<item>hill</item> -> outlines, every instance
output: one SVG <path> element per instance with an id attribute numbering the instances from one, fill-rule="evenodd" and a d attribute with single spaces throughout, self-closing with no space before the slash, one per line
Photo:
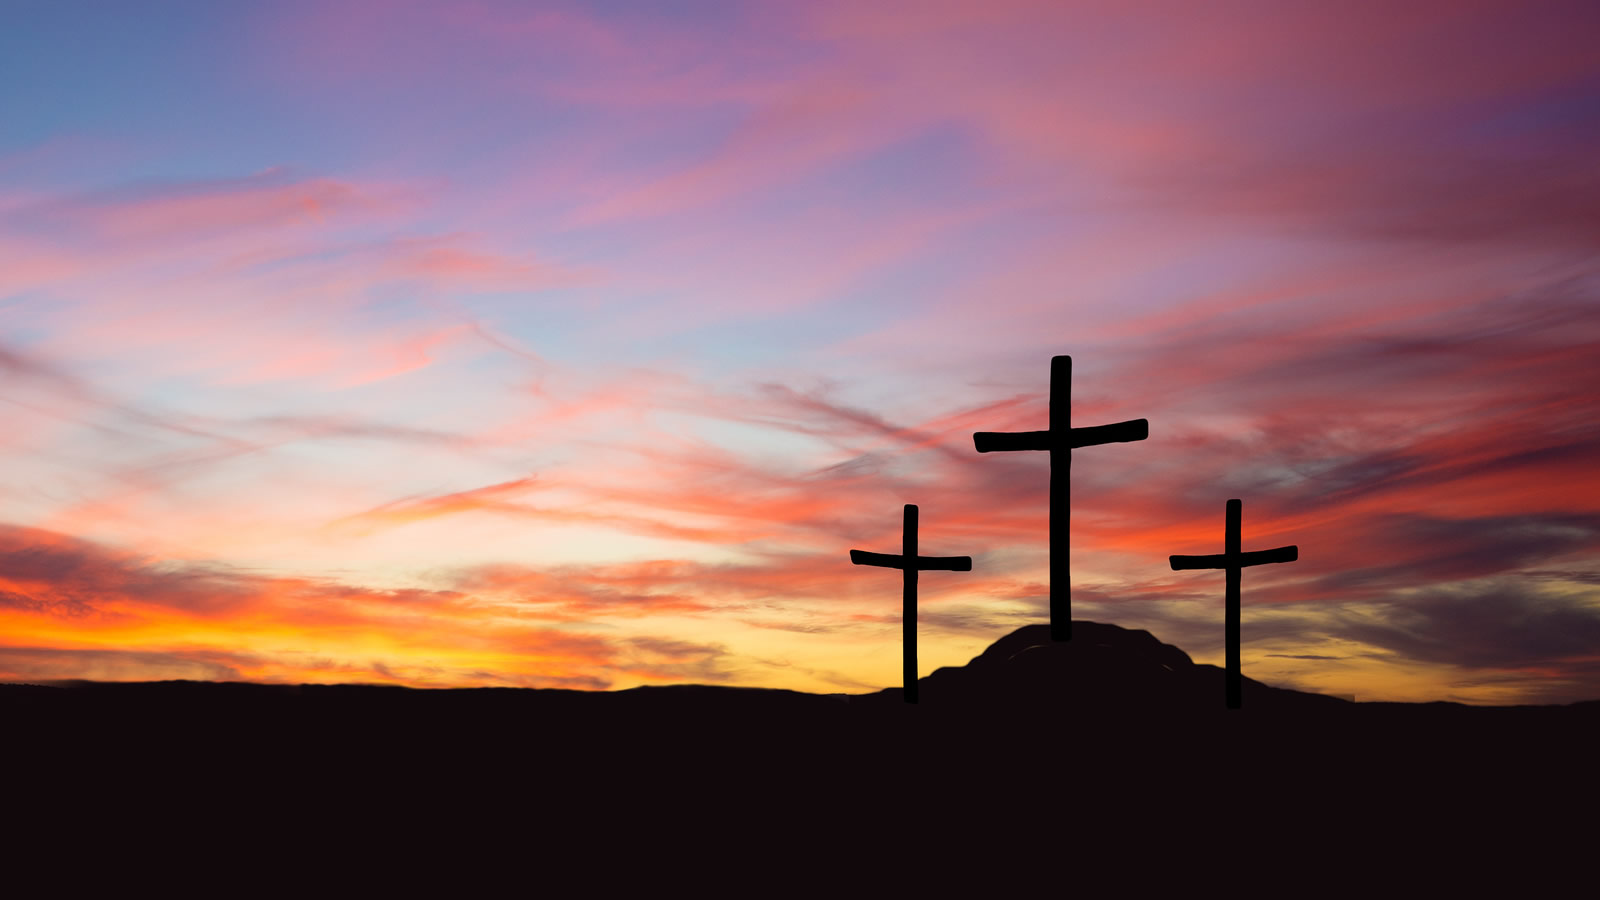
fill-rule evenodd
<path id="1" fill-rule="evenodd" d="M 503 689 L 417 690 L 393 687 L 192 683 L 0 685 L 9 816 L 38 835 L 79 835 L 99 829 L 165 841 L 170 831 L 141 832 L 141 823 L 176 816 L 191 841 L 203 833 L 261 863 L 289 836 L 315 834 L 331 848 L 363 846 L 388 859 L 398 834 L 425 844 L 466 828 L 490 829 L 496 838 L 611 847 L 625 859 L 638 839 L 692 855 L 734 842 L 781 858 L 844 848 L 884 869 L 905 852 L 927 853 L 918 877 L 935 878 L 941 852 L 1038 844 L 1136 857 L 1150 853 L 1233 854 L 1245 832 L 1254 855 L 1312 861 L 1352 838 L 1394 846 L 1449 845 L 1515 826 L 1524 837 L 1566 819 L 1592 785 L 1591 750 L 1600 731 L 1600 706 L 1478 708 L 1449 704 L 1364 704 L 1246 682 L 1243 710 L 1224 709 L 1221 672 L 1142 631 L 1076 621 L 1072 642 L 1051 643 L 1046 626 L 1028 626 L 1004 637 L 964 666 L 942 668 L 922 680 L 922 704 L 905 704 L 898 689 L 855 695 L 685 685 L 604 692 Z M 896 854 L 860 852 L 887 839 Z"/>
<path id="2" fill-rule="evenodd" d="M 825 747 L 926 743 L 916 759 L 995 756 L 1066 747 L 1074 757 L 1125 761 L 1156 746 L 1171 759 L 1243 754 L 1265 768 L 1283 762 L 1269 747 L 1299 746 L 1299 755 L 1334 756 L 1336 765 L 1359 766 L 1367 751 L 1337 758 L 1342 749 L 1388 744 L 1400 757 L 1426 746 L 1451 745 L 1443 760 L 1495 753 L 1525 754 L 1600 737 L 1600 702 L 1544 707 L 1475 707 L 1453 704 L 1356 703 L 1245 680 L 1242 710 L 1224 709 L 1222 669 L 1194 663 L 1186 653 L 1144 631 L 1079 620 L 1071 642 L 1051 642 L 1047 625 L 1028 625 L 1000 639 L 964 666 L 941 668 L 920 681 L 921 703 L 905 704 L 899 688 L 855 695 L 693 685 L 637 688 L 611 692 L 496 688 L 425 690 L 378 686 L 276 685 L 184 682 L 0 685 L 0 708 L 15 733 L 30 736 L 14 746 L 72 754 L 90 746 L 123 746 L 131 753 L 162 746 L 227 748 L 230 753 L 292 759 L 317 747 L 336 753 L 371 749 L 381 757 L 428 752 L 440 757 L 512 745 L 552 764 L 588 766 L 642 752 L 692 765 L 746 742 L 764 742 L 767 761 Z M 738 755 L 727 767 L 752 762 Z"/>

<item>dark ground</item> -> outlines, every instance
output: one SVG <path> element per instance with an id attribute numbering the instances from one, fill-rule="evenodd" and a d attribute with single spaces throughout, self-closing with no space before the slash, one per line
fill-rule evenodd
<path id="1" fill-rule="evenodd" d="M 10 817 L 39 833 L 136 832 L 176 816 L 196 838 L 229 834 L 324 835 L 319 846 L 376 846 L 429 834 L 446 841 L 526 835 L 530 846 L 725 846 L 750 842 L 825 854 L 856 854 L 887 866 L 898 852 L 968 865 L 981 845 L 998 866 L 1042 840 L 1060 854 L 1116 853 L 1118 859 L 1193 855 L 1197 876 L 1224 861 L 1315 859 L 1333 868 L 1342 854 L 1433 853 L 1504 861 L 1512 840 L 1548 846 L 1597 831 L 1595 749 L 1600 733 L 1600 701 L 1553 708 L 1357 703 L 1246 682 L 1242 710 L 1224 709 L 1222 673 L 1141 631 L 1077 621 L 1072 642 L 1052 643 L 1046 626 L 1028 626 L 1002 639 L 966 666 L 942 669 L 922 680 L 920 704 L 905 705 L 897 688 L 870 695 L 813 695 L 786 691 L 688 686 L 609 692 L 167 683 L 0 686 Z"/>

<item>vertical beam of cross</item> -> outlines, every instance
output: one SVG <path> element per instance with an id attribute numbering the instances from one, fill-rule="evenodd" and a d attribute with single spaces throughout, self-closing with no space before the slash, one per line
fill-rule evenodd
<path id="1" fill-rule="evenodd" d="M 1068 641 L 1071 636 L 1071 615 L 1069 562 L 1071 450 L 1078 448 L 1116 442 L 1142 441 L 1148 437 L 1148 420 L 1138 419 L 1107 425 L 1075 428 L 1071 427 L 1071 356 L 1062 355 L 1052 357 L 1048 431 L 999 433 L 981 432 L 973 434 L 976 452 L 1042 450 L 1050 453 L 1049 502 L 1049 525 L 1050 628 L 1053 641 Z"/>
<path id="2" fill-rule="evenodd" d="M 926 557 L 918 555 L 918 507 L 908 503 L 904 508 L 903 533 L 903 553 L 899 555 L 882 554 L 851 549 L 850 557 L 853 564 L 902 569 L 903 575 L 903 694 L 905 702 L 918 703 L 917 659 L 917 607 L 918 571 L 925 570 L 970 571 L 972 566 L 971 557 Z"/>
<path id="3" fill-rule="evenodd" d="M 1168 557 L 1172 570 L 1225 569 L 1226 704 L 1229 709 L 1240 709 L 1242 696 L 1242 679 L 1240 655 L 1240 588 L 1242 568 L 1262 564 L 1295 562 L 1298 557 L 1297 544 L 1261 551 L 1241 552 L 1242 502 L 1238 499 L 1229 499 L 1226 504 L 1225 525 L 1225 552 L 1220 555 L 1189 556 L 1175 555 Z"/>

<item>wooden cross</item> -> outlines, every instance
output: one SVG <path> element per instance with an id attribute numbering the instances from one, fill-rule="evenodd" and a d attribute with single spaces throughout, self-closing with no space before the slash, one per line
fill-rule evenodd
<path id="1" fill-rule="evenodd" d="M 930 557 L 918 556 L 918 507 L 908 503 L 904 508 L 903 551 L 901 555 L 882 554 L 851 549 L 850 557 L 853 564 L 903 569 L 903 663 L 904 701 L 910 703 L 917 703 L 917 572 L 924 570 L 971 571 L 972 561 L 970 557 Z"/>
<path id="2" fill-rule="evenodd" d="M 1226 702 L 1229 709 L 1238 709 L 1241 705 L 1242 681 L 1240 663 L 1240 586 L 1242 567 L 1262 564 L 1295 562 L 1299 555 L 1295 545 L 1260 551 L 1241 552 L 1242 502 L 1235 498 L 1226 502 L 1225 552 L 1219 555 L 1169 556 L 1172 570 L 1224 569 L 1226 573 L 1225 615 L 1226 665 Z"/>
<path id="3" fill-rule="evenodd" d="M 1005 433 L 978 432 L 973 435 L 977 452 L 1037 450 L 1050 452 L 1049 517 L 1050 626 L 1052 640 L 1067 641 L 1071 636 L 1070 580 L 1069 576 L 1070 478 L 1071 451 L 1077 448 L 1116 442 L 1140 441 L 1148 438 L 1148 420 L 1139 419 L 1107 425 L 1076 428 L 1071 427 L 1071 356 L 1052 357 L 1048 429 L 1044 431 Z M 1061 464 L 1060 478 L 1055 476 L 1058 459 Z"/>

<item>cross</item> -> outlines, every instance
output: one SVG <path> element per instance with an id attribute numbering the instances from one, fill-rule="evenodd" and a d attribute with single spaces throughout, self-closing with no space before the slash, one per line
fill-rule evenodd
<path id="1" fill-rule="evenodd" d="M 1298 557 L 1297 546 L 1293 545 L 1260 551 L 1241 552 L 1241 534 L 1242 502 L 1235 498 L 1226 502 L 1225 552 L 1219 555 L 1169 556 L 1172 570 L 1224 569 L 1226 573 L 1225 614 L 1226 664 L 1226 701 L 1228 709 L 1237 709 L 1241 707 L 1242 680 L 1240 666 L 1240 584 L 1242 568 L 1262 564 L 1295 562 Z"/>
<path id="2" fill-rule="evenodd" d="M 973 434 L 976 452 L 1037 450 L 1050 452 L 1049 518 L 1050 627 L 1052 640 L 1071 640 L 1070 581 L 1069 577 L 1070 481 L 1071 450 L 1077 448 L 1116 442 L 1140 441 L 1148 438 L 1148 420 L 1139 419 L 1107 425 L 1071 428 L 1070 408 L 1071 356 L 1052 356 L 1048 430 L 1042 431 L 1002 433 L 980 432 Z M 1060 477 L 1056 477 L 1056 462 L 1062 462 Z"/>
<path id="3" fill-rule="evenodd" d="M 917 573 L 922 570 L 971 571 L 972 557 L 927 557 L 918 555 L 918 506 L 907 503 L 904 508 L 903 551 L 901 555 L 882 554 L 851 549 L 850 557 L 853 564 L 903 569 L 903 689 L 905 703 L 917 703 Z"/>

